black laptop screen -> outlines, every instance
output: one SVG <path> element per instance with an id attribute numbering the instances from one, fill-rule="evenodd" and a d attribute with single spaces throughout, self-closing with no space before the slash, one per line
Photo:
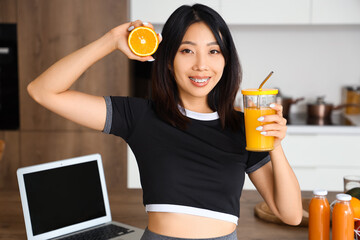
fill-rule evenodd
<path id="1" fill-rule="evenodd" d="M 26 190 L 33 233 L 35 235 L 44 233 L 71 225 L 98 218 L 106 215 L 97 161 L 93 161 L 84 163 L 31 173 L 24 175 L 24 179 Z"/>

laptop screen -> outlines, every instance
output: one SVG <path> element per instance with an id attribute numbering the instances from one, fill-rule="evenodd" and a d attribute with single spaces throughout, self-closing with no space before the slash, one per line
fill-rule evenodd
<path id="1" fill-rule="evenodd" d="M 32 226 L 32 230 L 34 235 L 40 234 L 71 225 L 83 222 L 105 216 L 106 212 L 99 174 L 98 164 L 96 160 L 93 161 L 41 171 L 24 174 L 24 181 Z"/>

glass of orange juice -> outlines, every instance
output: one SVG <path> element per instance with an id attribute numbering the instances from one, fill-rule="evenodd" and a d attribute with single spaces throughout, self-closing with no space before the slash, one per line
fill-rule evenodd
<path id="1" fill-rule="evenodd" d="M 260 116 L 277 114 L 269 105 L 276 102 L 277 89 L 245 89 L 247 90 L 242 90 L 244 105 L 245 128 L 246 140 L 246 150 L 251 151 L 269 151 L 273 150 L 274 140 L 274 136 L 266 136 L 262 135 L 260 131 L 255 129 L 260 126 L 269 123 L 257 121 Z"/>

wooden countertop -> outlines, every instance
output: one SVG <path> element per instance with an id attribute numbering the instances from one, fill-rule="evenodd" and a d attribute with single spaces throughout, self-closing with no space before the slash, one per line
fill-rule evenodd
<path id="1" fill-rule="evenodd" d="M 238 228 L 238 240 L 253 240 L 257 239 L 278 240 L 284 239 L 303 240 L 307 240 L 307 227 L 296 227 L 284 225 L 280 225 L 266 222 L 254 216 L 254 208 L 256 204 L 262 201 L 261 197 L 256 191 L 248 190 L 244 190 L 240 202 L 240 218 Z M 18 240 L 26 239 L 26 235 L 24 222 L 20 198 L 18 191 L 0 191 L 0 240 Z M 142 204 L 142 194 L 141 190 L 131 190 L 121 194 L 109 191 L 109 197 L 113 220 L 118 221 L 141 228 L 145 228 L 147 224 L 147 215 Z M 311 192 L 302 192 L 303 197 L 311 197 Z M 335 193 L 329 193 L 329 202 L 334 199 Z"/>

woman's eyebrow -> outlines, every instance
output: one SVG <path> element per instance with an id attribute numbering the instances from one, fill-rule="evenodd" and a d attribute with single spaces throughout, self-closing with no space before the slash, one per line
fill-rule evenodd
<path id="1" fill-rule="evenodd" d="M 197 45 L 197 44 L 191 41 L 184 41 L 180 44 L 182 45 L 183 44 L 195 45 L 193 46 Z M 219 45 L 216 41 L 215 42 L 211 42 L 207 43 L 207 46 L 215 45 Z"/>

